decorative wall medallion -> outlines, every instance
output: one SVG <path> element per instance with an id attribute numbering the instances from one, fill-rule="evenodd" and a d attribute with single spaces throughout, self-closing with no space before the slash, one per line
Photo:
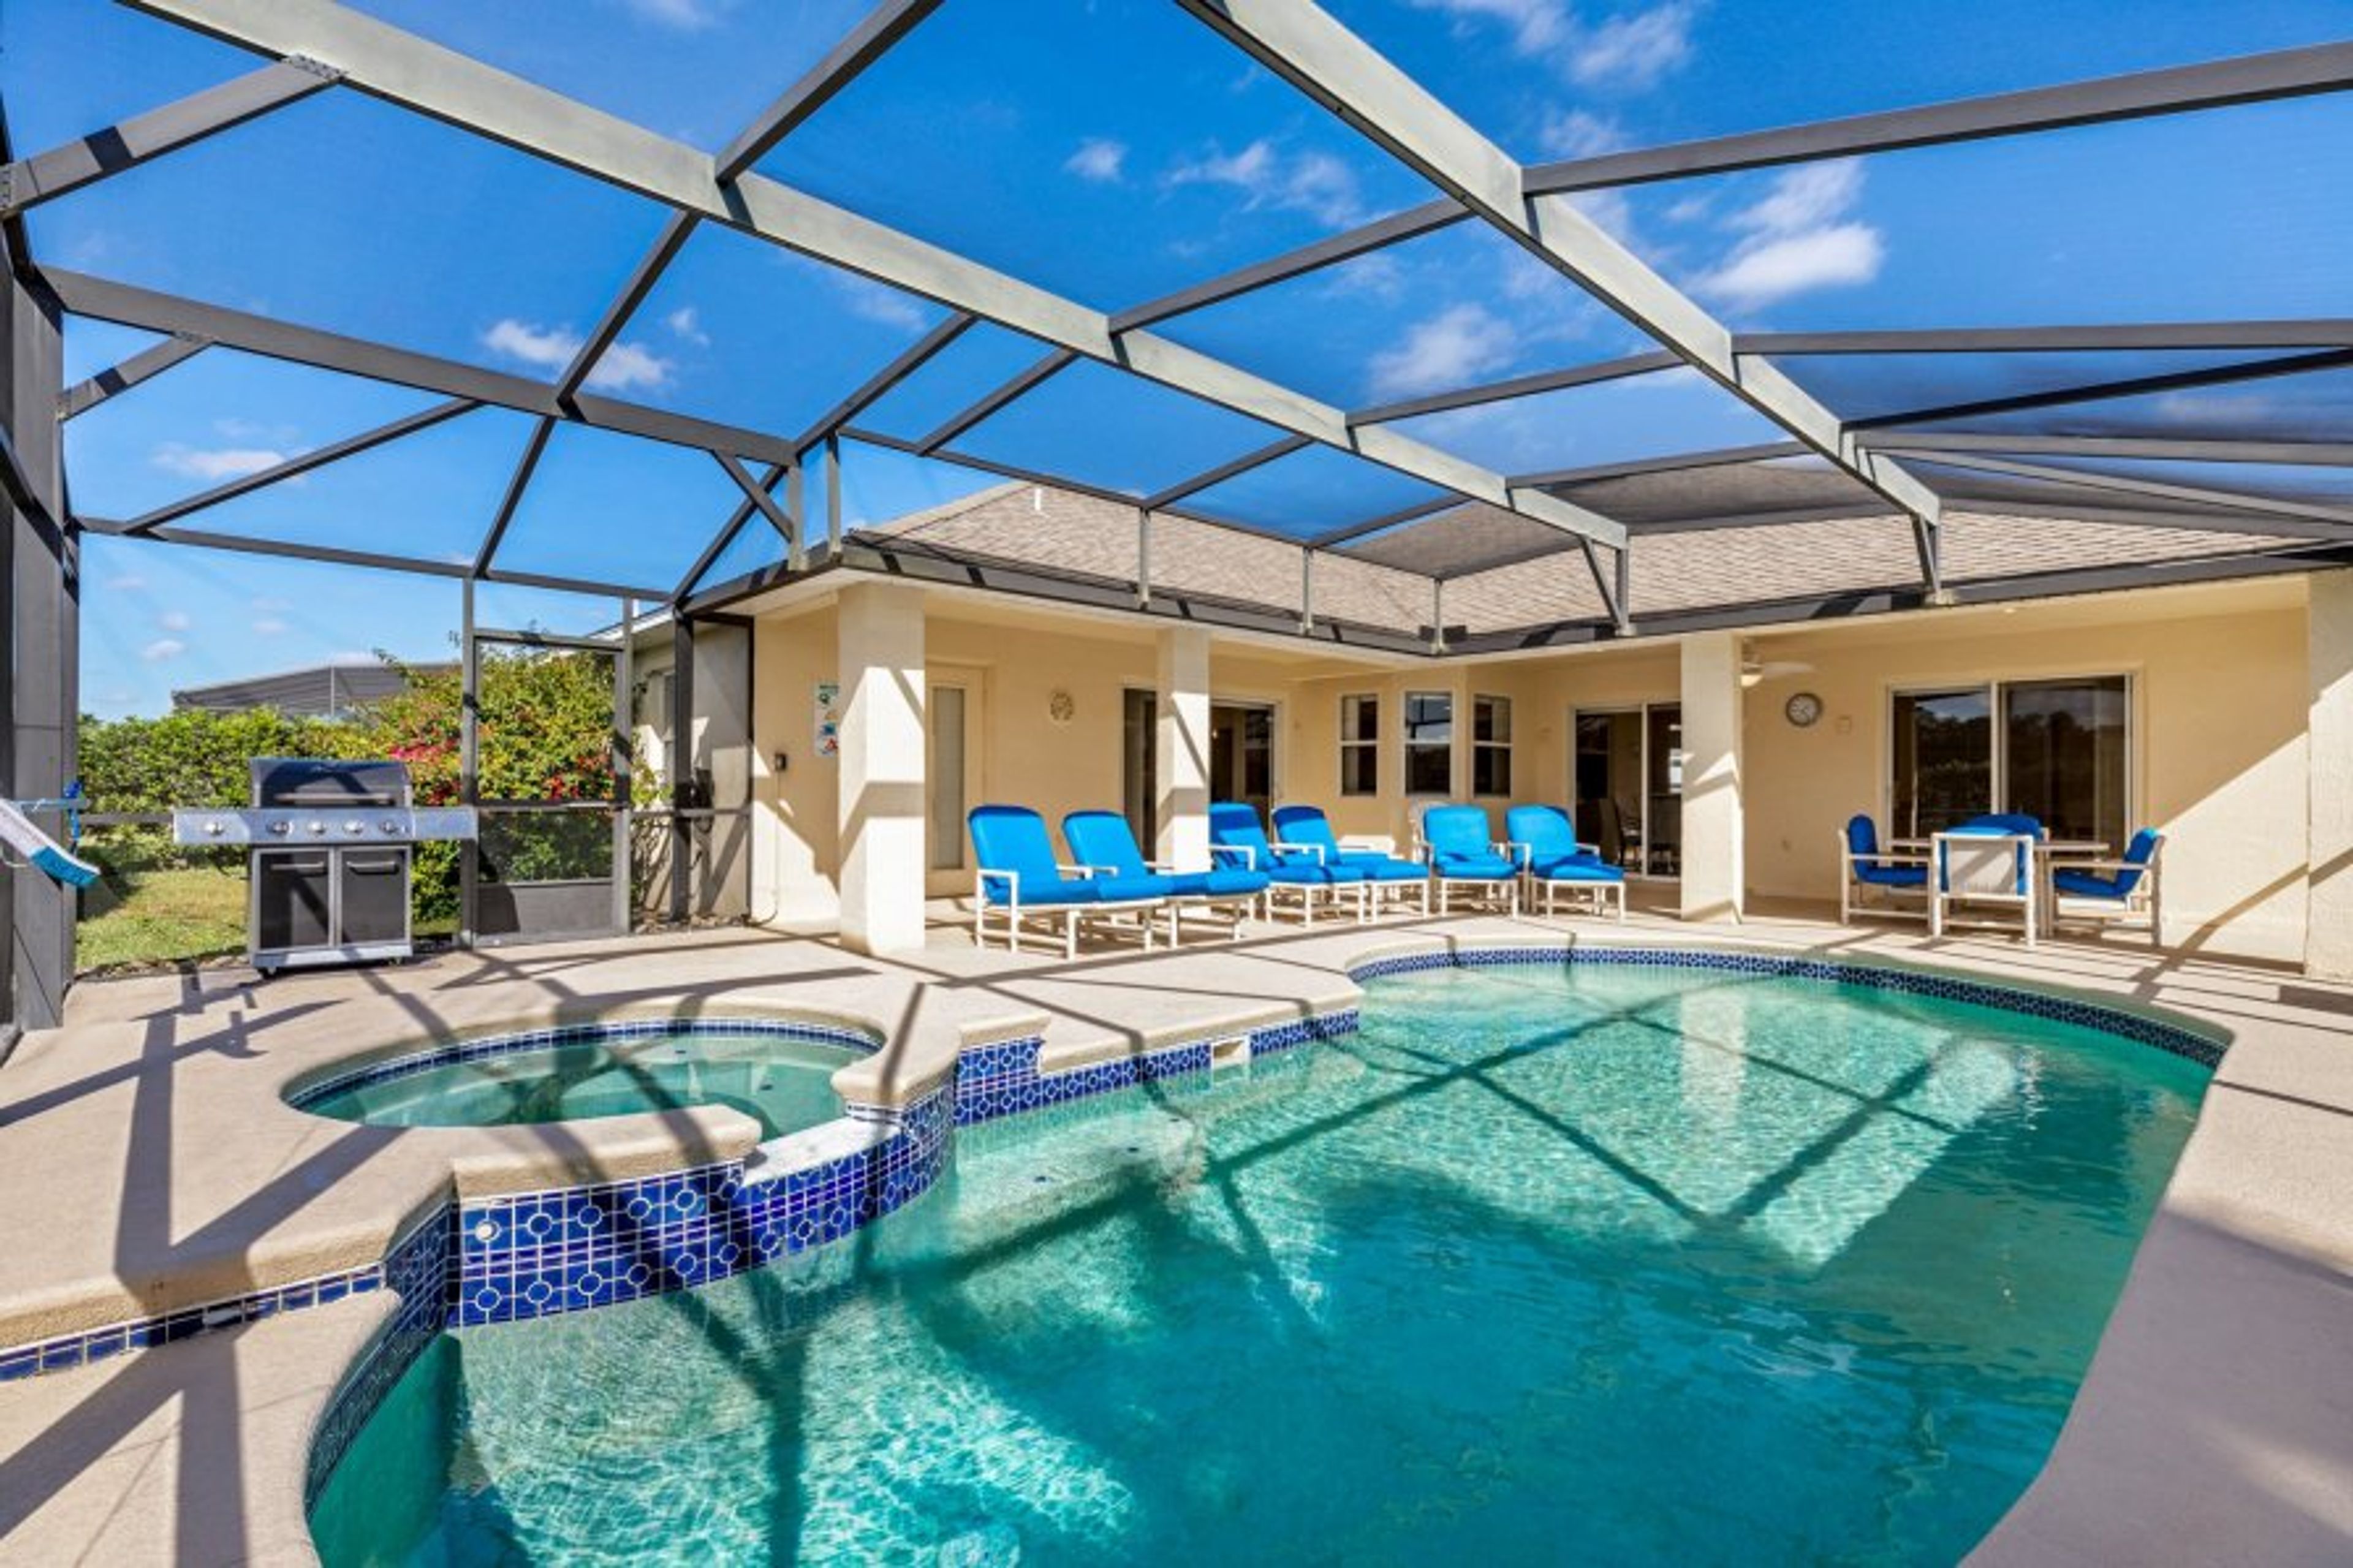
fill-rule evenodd
<path id="1" fill-rule="evenodd" d="M 1068 724 L 1075 716 L 1075 700 L 1068 689 L 1057 688 L 1049 695 L 1049 716 L 1056 724 Z"/>

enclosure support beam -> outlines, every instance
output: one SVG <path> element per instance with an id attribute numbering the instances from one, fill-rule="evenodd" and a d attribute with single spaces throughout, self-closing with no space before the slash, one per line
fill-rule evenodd
<path id="1" fill-rule="evenodd" d="M 1051 352 L 967 406 L 957 412 L 916 443 L 917 455 L 929 456 L 1070 365 L 1078 356 L 1075 351 L 1064 349 Z"/>
<path id="2" fill-rule="evenodd" d="M 1940 453 L 1925 459 L 1953 468 L 2048 482 L 2070 487 L 2188 502 L 2248 513 L 2325 522 L 2353 530 L 2353 508 L 2158 481 L 2089 470 L 2020 462 L 1972 454 Z"/>
<path id="3" fill-rule="evenodd" d="M 674 212 L 592 331 L 588 334 L 557 382 L 555 398 L 557 405 L 568 408 L 595 369 L 691 237 L 700 221 L 694 215 Z"/>
<path id="4" fill-rule="evenodd" d="M 940 5 L 943 0 L 884 0 L 831 50 L 729 143 L 715 161 L 719 178 L 730 181 L 751 170 L 798 127 L 847 88 Z"/>
<path id="5" fill-rule="evenodd" d="M 2242 383 L 2353 365 L 2353 350 L 2328 350 L 2229 365 L 2116 379 L 2010 395 L 1902 410 L 1848 421 L 1849 437 L 1863 447 L 1889 445 L 1858 439 L 1865 433 L 1899 427 Z"/>
<path id="6" fill-rule="evenodd" d="M 301 58 L 290 58 L 47 152 L 0 168 L 0 216 L 15 217 L 35 206 L 241 124 L 284 105 L 310 97 L 335 83 L 340 73 Z"/>
<path id="7" fill-rule="evenodd" d="M 60 421 L 72 418 L 191 358 L 209 345 L 199 338 L 174 335 L 144 350 L 121 363 L 68 389 L 59 398 L 58 415 Z"/>
<path id="8" fill-rule="evenodd" d="M 1114 331 L 1108 316 L 751 172 L 723 181 L 712 156 L 327 0 L 128 0 L 137 8 L 261 53 L 325 59 L 360 89 L 642 195 L 1008 327 L 1445 489 L 1504 507 L 1552 527 L 1616 545 L 1625 536 L 1615 521 L 1540 492 L 1513 491 L 1496 473 L 1379 427 L 1351 432 L 1341 410 L 1148 332 Z M 738 445 L 739 455 L 766 456 Z"/>
<path id="9" fill-rule="evenodd" d="M 1978 453 L 2021 457 L 2046 456 L 2118 458 L 2126 460 L 2239 463 L 2286 466 L 2353 467 L 2353 441 L 2050 436 L 2000 434 L 1932 433 L 1897 433 L 1863 441 L 1869 447 L 1938 462 L 1946 453 Z"/>
<path id="10" fill-rule="evenodd" d="M 146 534 L 162 525 L 387 444 L 472 411 L 480 405 L 463 399 L 452 399 L 390 423 L 300 455 L 153 510 L 125 523 L 122 532 L 134 536 Z"/>
<path id="11" fill-rule="evenodd" d="M 541 418 L 529 438 L 505 490 L 499 508 L 474 560 L 470 574 L 477 579 L 489 574 L 493 559 L 519 508 L 555 425 L 555 420 L 552 416 Z"/>
<path id="12" fill-rule="evenodd" d="M 1461 200 L 1491 226 L 1598 297 L 1745 403 L 1818 451 L 1906 513 L 1934 520 L 1940 505 L 1935 493 L 1894 464 L 1852 449 L 1835 416 L 1768 362 L 1738 362 L 1729 331 L 1564 197 L 1530 197 L 1520 164 L 1309 0 L 1179 0 L 1185 8 L 1259 62 L 1324 103 L 1410 168 Z"/>
<path id="13" fill-rule="evenodd" d="M 460 698 L 459 804 L 477 808 L 480 799 L 480 659 L 477 633 L 478 624 L 475 578 L 470 574 L 460 581 L 461 694 Z M 459 842 L 460 897 L 459 944 L 469 950 L 476 946 L 480 876 L 480 847 L 478 839 L 466 839 Z"/>
<path id="14" fill-rule="evenodd" d="M 671 696 L 666 715 L 670 728 L 667 763 L 671 788 L 668 905 L 671 923 L 683 926 L 691 914 L 692 860 L 694 847 L 694 820 L 686 813 L 689 805 L 708 805 L 692 795 L 696 688 L 694 623 L 689 616 L 673 611 L 671 623 L 672 643 Z"/>
<path id="15" fill-rule="evenodd" d="M 1242 455 L 1224 464 L 1176 483 L 1145 499 L 1141 504 L 1145 511 L 1159 510 L 1240 475 L 1303 449 L 1313 444 L 1306 437 L 1293 435 Z"/>

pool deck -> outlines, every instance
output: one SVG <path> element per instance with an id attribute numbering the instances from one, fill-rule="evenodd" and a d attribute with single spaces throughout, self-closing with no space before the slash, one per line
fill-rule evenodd
<path id="1" fill-rule="evenodd" d="M 1640 910 L 1627 924 L 1493 916 L 1257 929 L 1248 942 L 1060 958 L 976 952 L 944 908 L 926 952 L 893 962 L 858 957 L 819 936 L 725 931 L 442 956 L 405 968 L 290 974 L 263 984 L 237 970 L 78 986 L 66 1028 L 28 1037 L 0 1070 L 0 1142 L 13 1200 L 0 1211 L 0 1345 L 194 1305 L 374 1260 L 407 1221 L 447 1197 L 637 1173 L 743 1153 L 757 1136 L 750 1120 L 721 1107 L 542 1128 L 389 1129 L 330 1122 L 285 1106 L 284 1089 L 331 1064 L 429 1037 L 659 1013 L 809 1013 L 868 1023 L 889 1043 L 849 1079 L 862 1099 L 902 1100 L 949 1069 L 961 1043 L 1043 1029 L 1045 1066 L 1058 1068 L 1351 1005 L 1350 964 L 1395 947 L 1556 941 L 1766 949 L 1898 960 L 2174 1009 L 2235 1034 L 2050 1465 L 1977 1555 L 1989 1563 L 2343 1562 L 2353 1557 L 2353 991 L 2273 970 L 2115 943 L 2052 942 L 2030 954 L 2003 939 L 1928 939 L 1915 926 L 1833 926 L 1803 909 L 1756 913 L 1742 926 L 1691 925 Z M 312 1561 L 302 1510 L 302 1454 L 339 1376 L 389 1307 L 380 1293 L 0 1386 L 0 1563 Z"/>

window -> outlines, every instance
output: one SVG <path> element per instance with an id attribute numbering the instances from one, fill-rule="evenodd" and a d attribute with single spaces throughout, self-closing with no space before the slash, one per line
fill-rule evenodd
<path id="1" fill-rule="evenodd" d="M 1945 690 L 1896 693 L 1893 710 L 1893 833 L 1899 837 L 1924 837 L 1989 810 L 2034 816 L 2054 838 L 2098 841 L 2120 850 L 2128 831 L 2129 688 L 2126 677 L 2111 676 L 1992 684 Z"/>
<path id="2" fill-rule="evenodd" d="M 1451 793 L 1452 697 L 1450 693 L 1408 693 L 1405 701 L 1405 784 L 1408 795 L 1445 795 Z"/>
<path id="3" fill-rule="evenodd" d="M 952 872 L 965 867 L 966 754 L 966 691 L 960 686 L 933 684 L 927 694 L 930 742 L 929 768 L 930 850 L 929 869 Z"/>
<path id="4" fill-rule="evenodd" d="M 1508 797 L 1512 793 L 1512 714 L 1510 699 L 1479 695 L 1473 700 L 1472 773 L 1472 789 L 1474 795 L 1484 797 Z"/>
<path id="5" fill-rule="evenodd" d="M 1339 793 L 1344 796 L 1373 795 L 1378 794 L 1378 752 L 1379 700 L 1376 695 L 1351 695 L 1341 698 L 1340 717 Z"/>

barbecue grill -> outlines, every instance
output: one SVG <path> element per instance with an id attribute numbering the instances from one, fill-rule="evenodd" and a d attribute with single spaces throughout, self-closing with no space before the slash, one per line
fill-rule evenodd
<path id="1" fill-rule="evenodd" d="M 406 959 L 414 954 L 410 916 L 411 860 L 415 843 L 471 839 L 477 833 L 472 808 L 414 808 L 406 766 L 399 761 L 257 758 L 250 764 L 250 806 L 245 809 L 191 809 L 174 812 L 174 837 L 181 844 L 249 847 L 248 958 L 258 969 Z"/>

